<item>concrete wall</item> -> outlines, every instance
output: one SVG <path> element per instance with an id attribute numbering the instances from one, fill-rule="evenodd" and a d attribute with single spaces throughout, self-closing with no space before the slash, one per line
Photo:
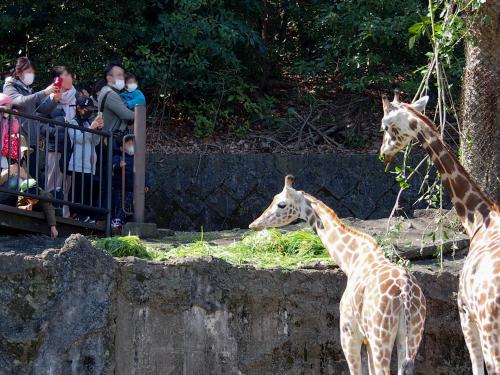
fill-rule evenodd
<path id="1" fill-rule="evenodd" d="M 19 242 L 14 253 L 11 248 L 0 247 L 0 371 L 2 375 L 46 374 L 57 375 L 89 375 L 108 374 L 131 375 L 168 375 L 243 374 L 247 375 L 348 374 L 339 339 L 339 303 L 346 281 L 345 275 L 337 269 L 327 270 L 299 270 L 288 272 L 276 270 L 259 270 L 249 267 L 234 267 L 222 261 L 210 258 L 187 259 L 165 263 L 151 263 L 130 257 L 119 262 L 95 249 L 81 236 L 72 236 L 61 249 L 26 251 Z M 427 297 L 428 315 L 424 339 L 417 358 L 416 374 L 451 375 L 471 374 L 469 359 L 461 333 L 455 296 L 458 285 L 457 271 L 431 274 L 424 267 L 414 272 Z"/>
<path id="2" fill-rule="evenodd" d="M 273 196 L 283 188 L 283 181 L 286 174 L 296 175 L 296 187 L 312 194 L 323 200 L 335 210 L 342 217 L 356 217 L 362 219 L 387 217 L 390 213 L 400 187 L 394 180 L 394 176 L 384 172 L 384 165 L 375 155 L 357 154 L 346 155 L 338 154 L 294 155 L 263 154 L 219 155 L 171 155 L 151 154 L 148 161 L 148 170 L 152 178 L 152 189 L 146 200 L 146 217 L 160 226 L 177 230 L 200 230 L 201 226 L 206 230 L 230 229 L 235 227 L 244 228 L 267 207 Z M 418 196 L 421 179 L 417 174 L 412 181 L 411 188 L 403 192 L 400 202 L 401 207 L 409 213 L 415 208 L 423 208 L 422 204 L 412 207 Z"/>

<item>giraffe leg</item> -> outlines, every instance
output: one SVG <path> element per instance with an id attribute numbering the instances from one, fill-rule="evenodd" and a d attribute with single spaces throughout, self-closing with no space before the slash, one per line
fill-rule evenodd
<path id="1" fill-rule="evenodd" d="M 483 354 L 481 345 L 481 341 L 478 329 L 475 322 L 472 321 L 468 318 L 467 313 L 464 312 L 460 314 L 461 322 L 462 329 L 466 343 L 470 356 L 472 365 L 473 375 L 484 375 L 484 365 Z"/>
<path id="2" fill-rule="evenodd" d="M 341 314 L 340 320 L 341 334 L 341 342 L 342 348 L 348 364 L 351 375 L 362 375 L 361 351 L 363 340 L 362 336 L 360 334 L 356 324 L 349 320 Z"/>
<path id="3" fill-rule="evenodd" d="M 370 345 L 373 349 L 371 350 L 372 356 L 371 354 L 373 365 L 373 375 L 391 375 L 390 368 L 390 364 L 392 349 L 391 347 L 386 347 L 378 342 L 378 346 L 374 341 Z"/>
<path id="4" fill-rule="evenodd" d="M 481 339 L 482 351 L 488 374 L 500 374 L 500 335 L 496 332 L 491 329 L 488 333 L 484 326 L 481 332 Z M 493 324 L 489 324 L 490 329 Z"/>

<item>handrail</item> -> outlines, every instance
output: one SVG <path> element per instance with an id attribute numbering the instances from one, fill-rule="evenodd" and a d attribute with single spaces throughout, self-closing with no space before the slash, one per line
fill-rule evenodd
<path id="1" fill-rule="evenodd" d="M 82 128 L 82 127 L 65 122 L 63 122 L 56 120 L 35 115 L 26 114 L 26 113 L 14 110 L 8 109 L 4 107 L 0 106 L 0 113 L 7 113 L 15 116 L 20 117 L 26 118 L 38 121 L 42 123 L 45 123 L 64 127 L 96 134 L 106 137 L 112 136 L 112 133 L 110 131 L 102 130 L 98 130 L 87 128 Z"/>
<path id="2" fill-rule="evenodd" d="M 6 158 L 9 166 L 8 179 L 17 178 L 16 189 L 0 187 L 0 192 L 35 199 L 92 213 L 106 215 L 106 235 L 110 234 L 111 214 L 111 192 L 113 144 L 113 132 L 105 130 L 96 130 L 40 116 L 0 107 L 0 122 L 4 121 L 2 113 L 7 113 L 11 115 L 8 123 L 9 141 L 8 156 L 0 155 L 0 159 Z M 48 191 L 64 191 L 64 199 L 48 196 L 41 196 L 38 190 L 33 194 L 19 191 L 20 184 L 23 179 L 20 175 L 20 160 L 13 159 L 11 146 L 12 142 L 12 125 L 15 118 L 19 119 L 20 125 L 19 134 L 24 136 L 27 147 L 36 149 L 34 153 L 28 152 L 25 163 L 21 167 L 37 181 L 37 186 L 41 187 Z M 95 148 L 88 157 L 96 156 L 98 160 L 91 160 L 91 172 L 86 172 L 85 148 L 89 146 L 86 142 L 81 143 L 77 153 L 76 140 L 70 143 L 71 136 L 76 137 L 70 129 L 77 130 L 83 133 L 83 141 L 86 133 L 91 146 Z M 56 180 L 48 186 L 48 169 L 50 168 L 57 168 L 55 173 L 62 181 L 57 185 Z M 54 164 L 48 164 L 48 152 L 58 155 Z M 18 136 L 18 148 L 17 157 L 21 160 L 21 140 Z M 38 149 L 41 140 L 45 140 L 45 148 L 43 152 Z M 0 149 L 4 147 L 4 134 L 1 134 Z M 54 142 L 54 150 L 49 152 L 48 143 Z M 28 123 L 29 130 L 21 119 L 35 120 Z M 100 140 L 94 144 L 91 139 L 97 135 Z M 81 166 L 75 166 L 76 158 L 81 160 Z M 17 166 L 17 174 L 11 172 L 11 168 Z M 67 149 L 72 143 L 73 147 L 72 153 Z M 59 169 L 59 158 L 63 162 L 63 166 Z M 58 131 L 58 126 L 64 129 L 63 134 Z M 76 197 L 74 189 L 81 189 Z M 59 142 L 65 144 L 60 146 L 58 151 Z M 36 127 L 33 135 L 32 127 Z M 72 157 L 74 162 L 69 164 Z"/>

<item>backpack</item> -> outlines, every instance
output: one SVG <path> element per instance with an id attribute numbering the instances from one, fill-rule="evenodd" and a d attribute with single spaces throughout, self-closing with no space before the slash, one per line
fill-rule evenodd
<path id="1" fill-rule="evenodd" d="M 2 145 L 2 149 L 1 153 L 3 157 L 9 158 L 9 157 L 13 160 L 19 160 L 19 147 L 20 143 L 19 134 L 12 134 L 10 138 L 8 133 L 7 133 L 3 135 Z"/>

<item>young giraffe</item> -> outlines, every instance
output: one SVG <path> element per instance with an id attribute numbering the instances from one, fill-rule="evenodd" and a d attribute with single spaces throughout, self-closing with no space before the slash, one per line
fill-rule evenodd
<path id="1" fill-rule="evenodd" d="M 372 237 L 347 226 L 340 220 L 333 210 L 309 194 L 296 190 L 292 187 L 293 176 L 286 176 L 284 190 L 275 196 L 270 206 L 249 227 L 256 230 L 286 225 L 298 219 L 303 219 L 314 229 L 335 261 L 348 277 L 348 282 L 340 303 L 340 321 L 341 343 L 351 374 L 356 375 L 362 372 L 361 355 L 362 344 L 367 345 L 369 375 L 390 375 L 390 365 L 391 355 L 395 340 L 397 341 L 398 364 L 398 375 L 412 375 L 415 357 L 422 337 L 426 311 L 425 298 L 415 279 L 407 270 L 388 261 Z"/>
<path id="2" fill-rule="evenodd" d="M 399 151 L 406 146 L 412 138 L 417 138 L 439 171 L 462 223 L 470 239 L 469 253 L 465 261 L 459 284 L 458 301 L 461 324 L 471 359 L 474 375 L 484 375 L 484 362 L 489 374 L 500 375 L 500 215 L 498 207 L 483 193 L 477 184 L 469 175 L 442 139 L 434 124 L 421 113 L 427 104 L 428 97 L 424 97 L 411 105 L 400 103 L 397 93 L 391 104 L 387 97 L 383 97 L 384 116 L 382 120 L 382 127 L 384 134 L 381 153 L 387 166 Z"/>

